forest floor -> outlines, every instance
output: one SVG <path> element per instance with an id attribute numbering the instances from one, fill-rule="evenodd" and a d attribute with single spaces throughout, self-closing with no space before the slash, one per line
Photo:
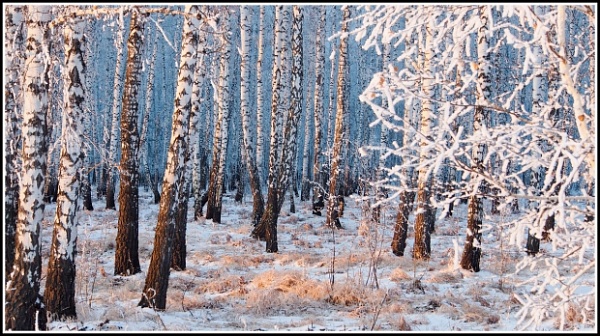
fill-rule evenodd
<path id="1" fill-rule="evenodd" d="M 250 332 L 255 331 L 301 332 L 306 331 L 517 331 L 520 305 L 514 294 L 526 291 L 527 287 L 518 284 L 528 278 L 528 272 L 513 274 L 523 252 L 509 246 L 499 223 L 507 219 L 501 216 L 485 218 L 481 272 L 462 271 L 458 263 L 465 239 L 466 205 L 458 205 L 453 218 L 437 219 L 435 231 L 431 236 L 431 260 L 416 263 L 411 257 L 414 234 L 410 226 L 404 258 L 393 256 L 390 247 L 396 210 L 384 207 L 382 221 L 376 225 L 365 220 L 360 201 L 348 196 L 341 230 L 332 230 L 324 226 L 325 217 L 314 215 L 309 202 L 296 201 L 297 213 L 289 213 L 289 203 L 285 202 L 278 223 L 278 253 L 265 253 L 265 243 L 250 238 L 251 198 L 247 195 L 241 205 L 228 196 L 224 196 L 222 223 L 216 224 L 209 220 L 189 220 L 187 224 L 187 270 L 171 271 L 166 311 L 138 307 L 152 251 L 159 205 L 153 203 L 151 194 L 140 189 L 139 249 L 142 272 L 129 277 L 113 276 L 118 211 L 104 209 L 104 200 L 94 200 L 95 211 L 81 211 L 78 230 L 76 295 L 78 316 L 76 320 L 48 323 L 51 331 L 83 330 L 146 331 Z M 43 291 L 55 204 L 46 205 L 43 227 Z M 597 329 L 594 311 L 583 318 L 575 313 L 565 327 L 569 330 L 588 331 Z M 549 316 L 537 330 L 558 330 L 556 319 Z M 597 286 L 593 272 L 587 281 L 591 287 Z M 191 205 L 187 218 L 193 218 Z"/>

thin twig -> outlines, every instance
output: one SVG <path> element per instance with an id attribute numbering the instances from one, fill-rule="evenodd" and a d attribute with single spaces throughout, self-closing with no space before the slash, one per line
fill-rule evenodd
<path id="1" fill-rule="evenodd" d="M 379 315 L 384 303 L 385 303 L 386 300 L 388 295 L 389 290 L 390 289 L 386 290 L 385 294 L 382 300 L 379 305 L 377 310 L 370 330 L 373 331 L 377 321 Z"/>

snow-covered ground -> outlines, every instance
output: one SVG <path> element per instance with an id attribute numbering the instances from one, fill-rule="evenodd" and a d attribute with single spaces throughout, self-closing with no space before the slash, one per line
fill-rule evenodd
<path id="1" fill-rule="evenodd" d="M 53 331 L 79 330 L 132 331 L 316 331 L 517 331 L 520 305 L 513 294 L 527 291 L 527 287 L 516 285 L 528 277 L 527 273 L 512 274 L 523 253 L 508 245 L 498 224 L 507 218 L 487 217 L 484 224 L 482 271 L 475 273 L 461 270 L 457 263 L 462 252 L 466 230 L 466 205 L 459 205 L 451 219 L 438 219 L 432 237 L 432 256 L 428 262 L 413 262 L 410 252 L 414 236 L 410 227 L 405 257 L 398 257 L 391 254 L 390 246 L 396 212 L 395 206 L 384 208 L 382 224 L 368 224 L 356 198 L 347 198 L 344 216 L 341 220 L 344 229 L 334 231 L 324 226 L 325 217 L 313 215 L 309 202 L 296 201 L 297 213 L 289 213 L 287 200 L 279 217 L 278 232 L 279 254 L 265 253 L 265 243 L 250 238 L 251 197 L 246 196 L 243 204 L 235 203 L 229 195 L 224 196 L 222 224 L 215 224 L 210 220 L 193 221 L 191 201 L 189 209 L 187 231 L 187 270 L 170 274 L 167 307 L 164 312 L 138 307 L 152 251 L 158 208 L 152 201 L 152 196 L 141 188 L 140 196 L 139 252 L 143 272 L 129 277 L 113 276 L 113 270 L 118 211 L 104 209 L 104 200 L 95 200 L 93 212 L 80 211 L 76 283 L 77 321 L 51 322 L 48 327 Z M 566 326 L 568 330 L 597 331 L 595 306 L 587 317 L 574 312 Z M 41 282 L 43 290 L 55 205 L 47 205 L 43 227 L 44 275 Z M 549 316 L 537 330 L 558 330 L 556 319 Z M 591 287 L 596 287 L 595 273 L 591 272 L 586 280 Z"/>

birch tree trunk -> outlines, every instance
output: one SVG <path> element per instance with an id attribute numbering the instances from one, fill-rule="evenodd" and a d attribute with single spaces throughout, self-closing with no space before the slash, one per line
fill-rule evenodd
<path id="1" fill-rule="evenodd" d="M 294 195 L 297 194 L 296 182 L 297 172 L 297 159 L 296 161 L 298 138 L 298 123 L 302 113 L 303 95 L 303 11 L 301 6 L 293 6 L 292 36 L 291 89 L 291 104 L 287 115 L 286 124 L 284 131 L 284 145 L 282 157 L 284 161 L 281 167 L 284 169 L 281 184 L 288 187 L 290 195 L 290 212 L 295 213 Z M 283 203 L 283 196 L 279 199 Z"/>
<path id="2" fill-rule="evenodd" d="M 381 206 L 379 203 L 385 199 L 386 190 L 379 185 L 385 178 L 385 173 L 384 173 L 386 162 L 386 151 L 388 143 L 388 129 L 386 125 L 380 122 L 380 142 L 376 145 L 380 146 L 378 164 L 375 175 L 376 182 L 375 193 L 375 198 L 376 206 L 372 209 L 373 215 L 373 221 L 380 223 L 380 218 Z M 382 74 L 387 73 L 390 62 L 390 45 L 386 43 L 383 47 L 382 58 Z M 381 107 L 387 110 L 388 106 L 388 100 L 383 96 Z"/>
<path id="3" fill-rule="evenodd" d="M 139 13 L 139 8 L 133 7 L 131 12 L 130 25 L 130 31 L 127 43 L 128 46 L 125 79 L 122 101 L 121 134 L 120 189 L 119 196 L 119 208 L 118 229 L 116 239 L 114 274 L 127 276 L 141 272 L 138 251 L 139 201 L 139 144 L 140 140 L 138 129 L 139 107 L 139 92 L 141 88 L 142 53 L 144 22 L 143 13 Z"/>
<path id="4" fill-rule="evenodd" d="M 547 92 L 547 79 L 545 75 L 545 69 L 542 68 L 542 46 L 538 44 L 533 47 L 532 59 L 534 71 L 536 72 L 532 82 L 532 112 L 533 114 L 541 117 L 542 109 L 545 102 L 544 96 Z M 541 231 L 529 228 L 528 233 L 526 246 L 527 254 L 534 255 L 539 252 Z M 532 176 L 531 183 L 535 191 L 535 196 L 541 196 L 543 184 L 543 173 L 544 167 L 540 166 L 539 169 L 531 171 Z M 539 16 L 543 15 L 542 10 L 542 6 L 532 6 L 535 14 Z M 540 201 L 529 203 L 533 210 L 539 208 Z M 541 148 L 543 145 L 541 140 L 536 139 Z"/>
<path id="5" fill-rule="evenodd" d="M 75 282 L 76 270 L 75 259 L 77 235 L 77 221 L 78 199 L 80 191 L 81 175 L 84 157 L 83 146 L 85 93 L 84 89 L 85 77 L 85 66 L 83 62 L 83 35 L 86 21 L 80 20 L 76 22 L 66 24 L 64 28 L 65 54 L 66 60 L 65 69 L 67 73 L 66 82 L 64 86 L 64 105 L 59 177 L 58 194 L 50 252 L 44 299 L 47 310 L 52 318 L 62 320 L 69 318 L 76 318 L 75 291 Z"/>
<path id="6" fill-rule="evenodd" d="M 148 161 L 150 152 L 148 147 L 147 136 L 149 124 L 150 112 L 152 108 L 155 79 L 155 67 L 156 61 L 158 36 L 155 32 L 155 29 L 152 29 L 153 25 L 149 25 L 150 29 L 149 38 L 152 38 L 152 46 L 149 65 L 145 99 L 144 112 L 142 119 L 142 128 L 140 134 L 140 140 L 138 156 L 139 158 L 139 164 L 143 165 L 143 174 L 145 175 L 146 183 L 153 193 L 155 202 L 156 204 L 160 199 L 160 195 L 157 184 L 152 177 Z"/>
<path id="7" fill-rule="evenodd" d="M 202 67 L 203 63 L 203 58 L 206 52 L 206 37 L 203 31 L 199 30 L 197 34 L 196 55 L 196 63 L 193 73 L 192 100 L 189 121 L 190 125 L 188 135 L 190 146 L 185 156 L 184 171 L 184 179 L 182 191 L 175 207 L 176 212 L 175 234 L 173 248 L 173 256 L 171 262 L 171 267 L 178 271 L 186 270 L 186 264 L 187 246 L 186 241 L 187 217 L 189 196 L 192 186 L 192 161 L 191 156 L 194 151 L 194 141 L 197 145 L 199 136 L 198 132 L 199 112 L 199 105 L 195 104 L 193 99 L 199 92 L 195 91 L 197 86 L 202 86 L 206 73 L 206 69 Z"/>
<path id="8" fill-rule="evenodd" d="M 434 22 L 431 13 L 428 13 L 427 22 L 425 29 L 425 41 L 418 53 L 423 54 L 423 78 L 421 86 L 421 90 L 423 97 L 422 103 L 420 133 L 421 131 L 420 152 L 419 156 L 420 166 L 418 172 L 416 211 L 414 228 L 415 234 L 413 250 L 413 260 L 425 260 L 429 259 L 431 251 L 430 242 L 430 226 L 427 219 L 430 205 L 431 185 L 430 180 L 427 175 L 428 167 L 424 164 L 430 155 L 427 149 L 428 140 L 431 136 L 431 132 L 433 115 L 433 89 L 432 66 L 431 61 L 433 57 L 433 40 L 432 31 Z"/>
<path id="9" fill-rule="evenodd" d="M 264 180 L 264 133 L 263 129 L 264 111 L 264 94 L 263 71 L 264 49 L 265 21 L 265 5 L 260 5 L 259 29 L 258 48 L 256 72 L 257 79 L 256 90 L 256 94 L 257 98 L 256 107 L 257 110 L 256 115 L 257 124 L 256 129 L 256 158 L 257 172 L 259 179 L 259 186 L 262 188 Z"/>
<path id="10" fill-rule="evenodd" d="M 12 270 L 6 287 L 5 322 L 5 330 L 45 330 L 46 314 L 40 293 L 41 268 L 41 255 L 40 232 L 45 205 L 43 201 L 43 191 L 45 179 L 47 146 L 46 117 L 48 106 L 48 73 L 47 50 L 50 31 L 47 26 L 51 18 L 51 6 L 42 6 L 34 5 L 28 7 L 26 61 L 23 86 L 24 92 L 22 135 L 23 142 L 21 188 L 19 192 L 19 204 L 16 227 L 15 258 Z"/>
<path id="11" fill-rule="evenodd" d="M 264 209 L 264 201 L 261 188 L 259 172 L 257 166 L 256 152 L 254 140 L 258 136 L 253 132 L 254 126 L 252 123 L 253 118 L 250 113 L 250 69 L 249 65 L 250 61 L 251 39 L 251 23 L 252 11 L 250 6 L 242 6 L 240 11 L 241 41 L 241 104 L 243 140 L 244 146 L 244 154 L 249 176 L 251 190 L 253 198 L 252 225 L 256 226 L 262 216 Z M 257 109 L 261 111 L 262 98 L 259 98 Z M 257 76 L 261 77 L 260 74 L 260 66 L 257 66 Z M 257 115 L 257 124 L 262 123 Z M 261 16 L 264 16 L 264 9 L 261 9 Z M 260 57 L 263 55 L 259 55 L 258 65 L 261 63 Z M 260 79 L 259 81 L 260 85 L 262 91 L 262 84 Z M 258 96 L 262 95 L 262 92 L 257 92 Z"/>
<path id="12" fill-rule="evenodd" d="M 193 89 L 192 90 L 192 104 L 190 122 L 190 156 L 191 178 L 191 192 L 194 199 L 194 220 L 199 219 L 202 215 L 202 207 L 201 203 L 202 193 L 202 172 L 205 168 L 202 162 L 202 158 L 205 154 L 205 145 L 207 141 L 204 138 L 205 129 L 209 126 L 204 124 L 206 119 L 207 112 L 203 105 L 206 98 L 203 94 L 206 78 L 206 69 L 208 57 L 203 52 L 199 52 L 197 56 L 198 58 L 195 69 Z M 206 38 L 202 32 L 198 32 L 199 44 L 203 47 L 206 42 Z"/>
<path id="13" fill-rule="evenodd" d="M 95 68 L 91 63 L 93 62 L 93 53 L 96 49 L 92 50 L 92 45 L 94 45 L 94 41 L 90 41 L 85 44 L 83 54 L 83 63 L 91 65 L 86 68 L 85 82 L 83 81 L 85 98 L 84 117 L 84 124 L 83 129 L 91 134 L 90 139 L 94 140 L 94 126 L 91 122 L 92 118 L 92 114 L 96 115 L 97 106 L 92 95 L 92 90 L 93 84 L 97 79 Z M 93 170 L 93 144 L 84 137 L 83 150 L 84 159 L 81 180 L 81 193 L 83 209 L 87 211 L 94 211 L 91 193 L 91 185 L 90 174 Z M 96 30 L 96 26 L 97 22 L 94 20 L 87 23 L 85 27 L 84 36 L 92 36 Z"/>
<path id="14" fill-rule="evenodd" d="M 315 180 L 315 184 L 313 192 L 313 202 L 317 200 L 318 195 L 323 195 L 323 191 L 325 186 L 322 171 L 322 166 L 324 159 L 322 145 L 323 134 L 322 129 L 322 125 L 324 113 L 323 100 L 324 89 L 323 84 L 323 70 L 325 62 L 324 47 L 324 28 L 326 19 L 324 6 L 319 6 L 318 9 L 320 16 L 318 22 L 316 33 L 316 50 L 315 73 L 314 106 L 314 144 L 313 177 Z"/>
<path id="15" fill-rule="evenodd" d="M 573 111 L 575 116 L 576 124 L 582 143 L 585 143 L 588 139 L 592 139 L 593 134 L 590 130 L 590 124 L 594 125 L 595 121 L 585 113 L 584 103 L 584 99 L 576 87 L 571 74 L 571 69 L 567 54 L 567 44 L 566 33 L 567 29 L 566 6 L 560 4 L 557 8 L 557 40 L 559 48 L 557 55 L 559 59 L 559 71 L 562 81 L 565 86 L 568 93 L 573 98 Z M 585 159 L 590 167 L 590 171 L 595 171 L 596 162 L 593 149 L 586 154 Z M 592 61 L 590 66 L 595 66 Z"/>
<path id="16" fill-rule="evenodd" d="M 106 192 L 106 209 L 116 209 L 115 200 L 115 185 L 117 175 L 115 169 L 112 165 L 116 163 L 117 153 L 117 139 L 118 135 L 121 110 L 121 96 L 122 78 L 121 74 L 123 65 L 123 55 L 124 51 L 123 44 L 123 37 L 125 33 L 124 28 L 124 21 L 123 12 L 119 12 L 118 23 L 118 29 L 115 38 L 115 43 L 117 47 L 116 64 L 114 80 L 114 86 L 111 127 L 108 156 L 108 166 Z"/>
<path id="17" fill-rule="evenodd" d="M 340 46 L 338 62 L 337 101 L 336 108 L 335 135 L 333 145 L 332 160 L 330 174 L 329 195 L 326 225 L 341 228 L 341 223 L 339 222 L 340 210 L 338 206 L 338 199 L 339 189 L 338 184 L 340 177 L 340 163 L 344 160 L 342 153 L 342 145 L 345 125 L 347 117 L 347 91 L 346 87 L 347 83 L 347 53 L 348 47 L 347 40 L 347 36 L 342 35 L 340 38 Z M 346 22 L 350 17 L 350 11 L 348 7 L 343 8 L 343 15 L 341 31 L 348 32 L 348 23 Z"/>
<path id="18" fill-rule="evenodd" d="M 250 236 L 266 241 L 266 253 L 278 253 L 277 232 L 277 222 L 284 196 L 287 186 L 282 185 L 283 180 L 282 157 L 282 149 L 285 143 L 282 137 L 282 131 L 285 113 L 289 106 L 289 93 L 282 83 L 290 79 L 287 72 L 291 70 L 289 64 L 288 48 L 285 42 L 289 40 L 290 16 L 288 6 L 276 6 L 274 30 L 273 69 L 271 112 L 271 127 L 269 158 L 269 167 L 267 200 L 264 213 L 257 226 L 253 230 Z"/>
<path id="19" fill-rule="evenodd" d="M 138 305 L 142 307 L 152 307 L 163 311 L 166 306 L 166 299 L 172 254 L 172 246 L 174 238 L 175 226 L 176 205 L 184 186 L 184 169 L 185 159 L 188 149 L 188 132 L 194 69 L 196 64 L 197 32 L 199 24 L 202 18 L 197 5 L 187 5 L 183 31 L 181 59 L 174 108 L 170 146 L 167 156 L 167 165 L 164 177 L 153 251 L 141 299 Z"/>
<path id="20" fill-rule="evenodd" d="M 476 87 L 477 99 L 473 122 L 473 132 L 475 136 L 481 132 L 485 132 L 485 123 L 487 111 L 483 106 L 488 104 L 491 93 L 491 69 L 488 52 L 490 34 L 489 19 L 489 6 L 479 6 L 479 13 L 481 24 L 478 31 L 477 40 L 478 72 L 478 78 Z M 475 182 L 473 194 L 469 197 L 467 225 L 467 236 L 461 260 L 461 268 L 477 272 L 481 269 L 480 268 L 483 209 L 483 201 L 480 195 L 476 195 L 481 193 L 482 183 L 478 178 L 472 178 L 473 184 Z M 475 143 L 473 147 L 472 160 L 472 168 L 475 172 L 484 173 L 483 162 L 487 148 L 484 143 Z"/>
<path id="21" fill-rule="evenodd" d="M 214 223 L 221 223 L 222 199 L 226 161 L 227 149 L 229 137 L 228 127 L 230 118 L 230 100 L 231 72 L 230 74 L 233 44 L 232 37 L 225 34 L 221 34 L 221 41 L 223 48 L 220 58 L 219 66 L 218 103 L 218 108 L 221 121 L 220 138 L 215 138 L 215 149 L 218 145 L 218 156 L 213 156 L 213 171 L 215 175 L 214 182 L 214 191 L 212 205 L 209 193 L 209 201 L 206 219 L 212 218 Z M 227 13 L 223 22 L 224 31 L 230 31 L 231 27 L 232 13 Z M 228 11 L 230 7 L 226 6 L 223 10 Z"/>
<path id="22" fill-rule="evenodd" d="M 27 6 L 6 6 L 5 27 L 5 58 L 6 62 L 5 81 L 5 108 L 4 112 L 5 128 L 5 176 L 4 180 L 5 228 L 5 283 L 12 268 L 15 255 L 15 239 L 19 194 L 19 173 L 22 169 L 22 163 L 19 155 L 22 144 L 21 139 L 22 108 L 23 103 L 20 97 L 21 88 L 20 84 L 25 56 L 25 17 Z"/>

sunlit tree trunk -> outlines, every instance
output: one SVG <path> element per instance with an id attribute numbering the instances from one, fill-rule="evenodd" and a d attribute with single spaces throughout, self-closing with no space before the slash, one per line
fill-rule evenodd
<path id="1" fill-rule="evenodd" d="M 344 159 L 342 153 L 342 149 L 345 125 L 347 121 L 347 80 L 347 75 L 348 44 L 346 35 L 340 38 L 340 45 L 338 61 L 337 102 L 336 107 L 335 134 L 333 145 L 332 159 L 330 175 L 328 206 L 326 224 L 328 226 L 335 226 L 341 229 L 341 225 L 339 221 L 340 211 L 338 207 L 338 200 L 339 188 L 338 184 L 340 177 L 340 166 Z M 350 17 L 350 9 L 346 6 L 343 10 L 343 15 L 341 31 L 348 32 L 348 23 L 346 22 Z"/>
<path id="2" fill-rule="evenodd" d="M 434 108 L 432 99 L 433 95 L 432 60 L 433 56 L 433 35 L 434 23 L 433 14 L 429 13 L 427 19 L 427 23 L 424 29 L 424 45 L 420 44 L 423 48 L 418 52 L 423 54 L 423 79 L 421 85 L 421 92 L 424 98 L 421 103 L 421 114 L 420 131 L 421 135 L 419 160 L 420 164 L 418 171 L 418 176 L 416 202 L 416 209 L 414 229 L 415 233 L 413 251 L 413 260 L 426 260 L 430 258 L 431 249 L 430 238 L 431 227 L 429 222 L 429 218 L 431 189 L 431 177 L 426 176 L 429 168 L 425 165 L 425 161 L 430 158 L 430 154 L 427 145 L 432 136 L 431 131 L 433 126 Z M 419 36 L 420 41 L 423 38 Z"/>
<path id="3" fill-rule="evenodd" d="M 291 105 L 289 89 L 282 84 L 290 81 L 291 61 L 289 55 L 289 48 L 286 42 L 289 41 L 289 34 L 291 22 L 289 6 L 276 6 L 274 31 L 275 35 L 275 44 L 273 52 L 273 71 L 271 113 L 271 127 L 269 161 L 269 169 L 267 199 L 264 212 L 258 224 L 251 233 L 252 237 L 266 240 L 266 253 L 278 253 L 277 232 L 277 221 L 283 202 L 283 198 L 287 188 L 283 165 L 286 154 L 285 150 L 286 140 L 283 135 L 283 125 L 286 112 Z"/>
<path id="4" fill-rule="evenodd" d="M 118 227 L 116 239 L 114 275 L 131 275 L 141 272 L 138 251 L 139 203 L 139 144 L 140 140 L 138 129 L 139 105 L 139 92 L 141 88 L 142 54 L 144 22 L 143 14 L 139 12 L 139 8 L 133 7 L 131 12 L 129 37 L 127 42 L 128 46 L 125 79 L 122 101 L 121 134 L 121 148 L 120 175 L 119 210 Z"/>
<path id="5" fill-rule="evenodd" d="M 75 284 L 76 268 L 75 261 L 77 234 L 77 219 L 78 201 L 84 157 L 83 146 L 85 93 L 84 89 L 85 77 L 85 66 L 83 62 L 83 35 L 86 22 L 80 19 L 76 22 L 66 24 L 64 28 L 66 82 L 64 86 L 64 106 L 60 162 L 58 193 L 52 238 L 44 297 L 44 302 L 48 311 L 53 319 L 63 320 L 76 317 L 75 292 Z"/>
<path id="6" fill-rule="evenodd" d="M 578 90 L 572 77 L 571 72 L 571 67 L 567 55 L 567 42 L 566 33 L 567 29 L 566 5 L 559 5 L 557 8 L 557 40 L 559 49 L 557 55 L 559 59 L 559 72 L 562 82 L 573 101 L 573 111 L 575 116 L 576 124 L 582 143 L 593 139 L 593 134 L 590 130 L 590 125 L 595 125 L 595 120 L 592 119 L 585 113 L 584 102 L 584 98 Z M 591 171 L 596 171 L 595 168 L 596 165 L 594 153 L 590 151 L 586 154 L 585 159 L 589 166 Z M 590 62 L 591 66 L 594 67 L 594 63 Z M 595 113 L 591 115 L 595 118 Z"/>
<path id="7" fill-rule="evenodd" d="M 196 65 L 197 33 L 201 19 L 197 5 L 187 5 L 183 29 L 182 48 L 172 125 L 171 140 L 167 157 L 167 165 L 163 181 L 162 191 L 152 255 L 141 299 L 138 305 L 144 307 L 151 307 L 161 310 L 165 309 L 172 254 L 172 247 L 175 231 L 175 218 L 177 211 L 176 206 L 184 187 L 185 159 L 188 149 L 188 132 L 194 69 Z"/>
<path id="8" fill-rule="evenodd" d="M 5 281 L 7 281 L 12 267 L 15 255 L 15 239 L 19 194 L 19 173 L 22 168 L 21 158 L 19 154 L 21 147 L 21 128 L 23 103 L 20 94 L 21 88 L 20 84 L 25 56 L 25 14 L 27 7 L 11 5 L 5 7 L 6 14 L 5 19 L 5 60 L 6 64 L 5 77 L 5 103 L 4 116 L 5 126 L 4 130 L 5 144 L 4 160 L 5 164 L 4 192 L 5 230 Z"/>
<path id="9" fill-rule="evenodd" d="M 48 23 L 51 19 L 51 6 L 42 6 L 34 5 L 28 7 L 26 60 L 23 82 L 24 94 L 22 134 L 23 141 L 21 187 L 19 193 L 19 203 L 16 227 L 15 256 L 13 267 L 6 287 L 5 302 L 5 330 L 45 330 L 46 314 L 40 293 L 40 283 L 42 275 L 40 233 L 45 204 L 42 199 L 45 179 L 47 146 L 46 117 L 48 106 L 48 70 L 49 66 L 45 51 L 48 45 L 49 35 Z"/>

